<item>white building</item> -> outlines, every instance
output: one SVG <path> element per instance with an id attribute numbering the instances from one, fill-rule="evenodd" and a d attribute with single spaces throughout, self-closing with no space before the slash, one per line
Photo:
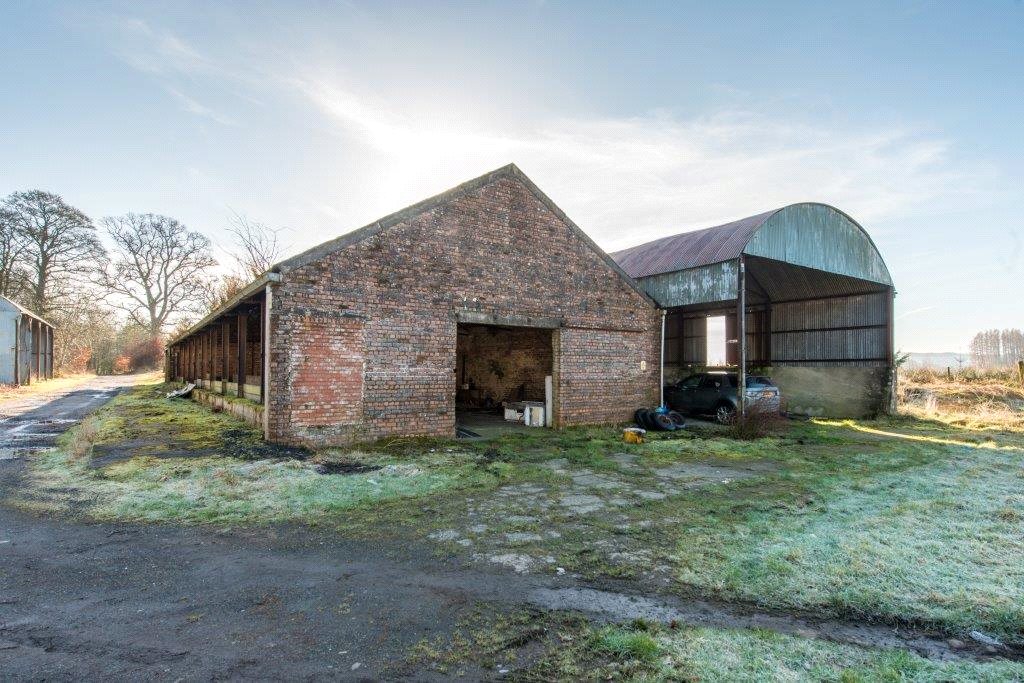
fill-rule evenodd
<path id="1" fill-rule="evenodd" d="M 0 383 L 9 384 L 27 384 L 44 379 L 51 379 L 53 375 L 53 326 L 42 318 L 8 298 L 0 296 Z"/>

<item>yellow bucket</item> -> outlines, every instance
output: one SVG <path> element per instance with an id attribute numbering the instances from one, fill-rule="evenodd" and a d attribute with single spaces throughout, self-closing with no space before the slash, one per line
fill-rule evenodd
<path id="1" fill-rule="evenodd" d="M 638 444 L 644 443 L 645 430 L 637 427 L 630 427 L 623 430 L 623 440 L 625 443 Z"/>

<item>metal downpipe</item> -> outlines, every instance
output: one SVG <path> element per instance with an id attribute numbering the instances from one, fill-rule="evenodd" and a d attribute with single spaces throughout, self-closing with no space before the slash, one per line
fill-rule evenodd
<path id="1" fill-rule="evenodd" d="M 665 335 L 667 310 L 662 308 L 661 329 L 660 366 L 659 391 L 659 408 L 665 408 L 664 395 L 664 376 L 665 354 Z"/>

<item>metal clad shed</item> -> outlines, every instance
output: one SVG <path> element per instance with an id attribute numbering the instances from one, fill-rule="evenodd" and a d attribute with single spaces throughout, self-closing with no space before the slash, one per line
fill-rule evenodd
<path id="1" fill-rule="evenodd" d="M 35 313 L 6 297 L 0 296 L 0 383 L 9 384 L 26 384 L 43 379 L 51 379 L 53 375 L 53 326 Z"/>
<path id="2" fill-rule="evenodd" d="M 714 227 L 664 238 L 611 254 L 625 271 L 640 281 L 646 292 L 666 310 L 666 372 L 670 379 L 707 366 L 706 320 L 713 316 L 726 316 L 727 363 L 744 371 L 768 368 L 788 398 L 790 411 L 814 415 L 858 416 L 887 411 L 892 401 L 893 355 L 893 283 L 881 255 L 865 229 L 844 212 L 822 203 L 799 203 Z"/>

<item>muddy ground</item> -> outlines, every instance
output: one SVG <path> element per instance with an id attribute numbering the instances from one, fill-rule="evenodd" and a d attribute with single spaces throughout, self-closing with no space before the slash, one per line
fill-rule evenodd
<path id="1" fill-rule="evenodd" d="M 438 558 L 438 541 L 408 542 L 349 540 L 337 533 L 292 524 L 244 531 L 163 525 L 97 524 L 35 515 L 0 506 L 0 668 L 5 679 L 79 680 L 104 677 L 185 680 L 248 678 L 302 680 L 323 678 L 428 680 L 441 674 L 409 668 L 405 661 L 416 642 L 450 635 L 464 615 L 481 607 L 498 611 L 527 607 L 583 611 L 596 619 L 626 621 L 636 617 L 718 627 L 759 628 L 874 647 L 904 647 L 933 658 L 986 658 L 994 654 L 974 645 L 953 649 L 941 637 L 879 625 L 818 620 L 811 615 L 764 612 L 749 606 L 639 594 L 637 584 L 591 584 L 558 571 L 519 573 L 514 566 L 474 560 L 471 548 Z M 45 405 L 26 406 L 21 415 L 0 424 L 10 457 L 0 462 L 0 497 L 6 498 L 19 487 L 24 467 L 23 452 L 52 445 L 56 424 L 66 425 L 114 394 L 117 384 L 82 388 Z M 576 471 L 576 499 L 516 490 L 497 493 L 530 499 L 536 508 L 523 511 L 543 515 L 545 506 L 585 515 L 594 504 L 614 508 L 616 496 L 643 498 L 677 482 L 740 476 L 710 464 L 705 471 L 655 472 L 647 489 L 626 490 L 596 473 Z M 497 670 L 469 670 L 469 679 L 499 677 Z"/>

